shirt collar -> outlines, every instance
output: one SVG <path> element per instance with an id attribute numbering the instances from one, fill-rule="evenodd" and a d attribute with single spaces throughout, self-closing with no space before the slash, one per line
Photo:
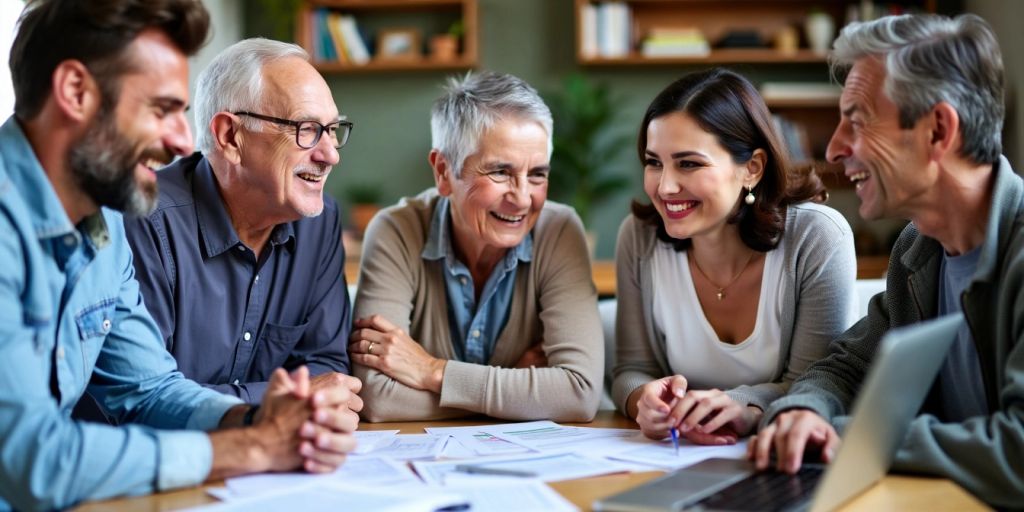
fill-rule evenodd
<path id="1" fill-rule="evenodd" d="M 224 203 L 214 173 L 208 161 L 204 156 L 196 166 L 193 183 L 193 194 L 196 199 L 196 209 L 199 231 L 210 257 L 216 256 L 240 245 L 241 242 L 233 225 Z M 283 223 L 274 227 L 269 240 L 275 246 L 285 244 L 290 249 L 294 250 L 294 229 L 291 223 Z"/>
<path id="2" fill-rule="evenodd" d="M 31 218 L 31 222 L 38 238 L 47 239 L 71 234 L 77 237 L 78 233 L 67 215 L 66 211 L 16 118 L 12 115 L 0 128 L 0 151 L 10 179 L 22 198 Z M 100 250 L 110 242 L 106 223 L 101 209 L 82 220 L 83 232 L 88 236 L 95 247 Z"/>
<path id="3" fill-rule="evenodd" d="M 450 227 L 450 200 L 446 197 L 441 197 L 438 201 L 433 213 L 429 229 L 428 238 L 420 257 L 426 260 L 438 260 L 444 258 L 449 267 L 454 267 L 455 256 Z M 506 270 L 516 266 L 520 262 L 530 262 L 532 258 L 532 232 L 529 232 L 520 243 L 507 253 L 503 261 Z"/>

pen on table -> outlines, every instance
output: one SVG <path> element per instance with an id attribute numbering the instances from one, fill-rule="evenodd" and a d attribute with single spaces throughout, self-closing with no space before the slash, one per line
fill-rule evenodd
<path id="1" fill-rule="evenodd" d="M 670 435 L 674 447 L 676 457 L 679 455 L 679 434 L 677 428 L 673 427 L 670 430 Z"/>
<path id="2" fill-rule="evenodd" d="M 536 473 L 527 471 L 507 469 L 470 465 L 461 464 L 455 466 L 454 470 L 460 472 L 471 474 L 519 477 L 537 477 Z"/>

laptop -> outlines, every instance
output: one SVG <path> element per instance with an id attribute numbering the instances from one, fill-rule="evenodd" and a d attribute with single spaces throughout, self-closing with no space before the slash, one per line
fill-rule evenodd
<path id="1" fill-rule="evenodd" d="M 732 459 L 710 459 L 677 471 L 629 490 L 594 502 L 594 509 L 600 511 L 640 512 L 698 510 L 832 510 L 859 494 L 884 477 L 910 423 L 919 410 L 963 322 L 962 313 L 956 313 L 910 326 L 891 330 L 884 337 L 873 361 L 866 380 L 857 397 L 837 455 L 831 464 L 804 464 L 796 476 L 774 471 L 757 472 L 749 461 Z"/>

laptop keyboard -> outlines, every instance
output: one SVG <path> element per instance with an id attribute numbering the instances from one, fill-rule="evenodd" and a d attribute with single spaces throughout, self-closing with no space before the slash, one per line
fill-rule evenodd
<path id="1" fill-rule="evenodd" d="M 785 510 L 798 507 L 810 499 L 811 495 L 824 471 L 823 467 L 810 467 L 804 466 L 794 475 L 773 471 L 755 473 L 737 482 L 706 498 L 699 503 L 700 507 L 715 510 L 734 510 L 739 511 L 750 510 L 754 511 Z"/>

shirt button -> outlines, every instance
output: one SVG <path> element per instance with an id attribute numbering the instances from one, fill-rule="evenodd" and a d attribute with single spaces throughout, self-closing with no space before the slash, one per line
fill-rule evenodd
<path id="1" fill-rule="evenodd" d="M 56 354 L 57 358 L 60 359 L 64 359 L 65 355 L 65 351 L 64 351 L 63 347 L 58 347 Z"/>
<path id="2" fill-rule="evenodd" d="M 260 278 L 259 275 L 256 275 L 254 280 L 256 281 L 254 282 L 258 282 Z"/>
<path id="3" fill-rule="evenodd" d="M 243 334 L 243 338 L 245 341 L 249 341 L 251 338 L 251 334 L 250 332 L 246 332 Z"/>
<path id="4" fill-rule="evenodd" d="M 237 245 L 238 250 L 243 252 L 245 251 L 245 247 L 243 245 L 239 245 L 238 247 Z"/>
<path id="5" fill-rule="evenodd" d="M 458 278 L 460 282 L 463 286 L 467 285 L 468 280 L 467 279 L 465 276 L 462 276 Z"/>
<path id="6" fill-rule="evenodd" d="M 239 383 L 239 379 L 235 379 L 233 382 L 234 385 L 238 385 Z"/>
<path id="7" fill-rule="evenodd" d="M 102 329 L 105 333 L 111 329 L 112 323 L 110 319 L 104 319 L 102 323 Z"/>
<path id="8" fill-rule="evenodd" d="M 75 237 L 71 234 L 67 235 L 63 238 L 64 244 L 70 247 L 71 246 L 75 245 L 76 241 Z"/>
<path id="9" fill-rule="evenodd" d="M 481 334 L 479 330 L 478 329 L 474 329 L 471 334 L 473 338 L 478 338 L 480 335 Z"/>

